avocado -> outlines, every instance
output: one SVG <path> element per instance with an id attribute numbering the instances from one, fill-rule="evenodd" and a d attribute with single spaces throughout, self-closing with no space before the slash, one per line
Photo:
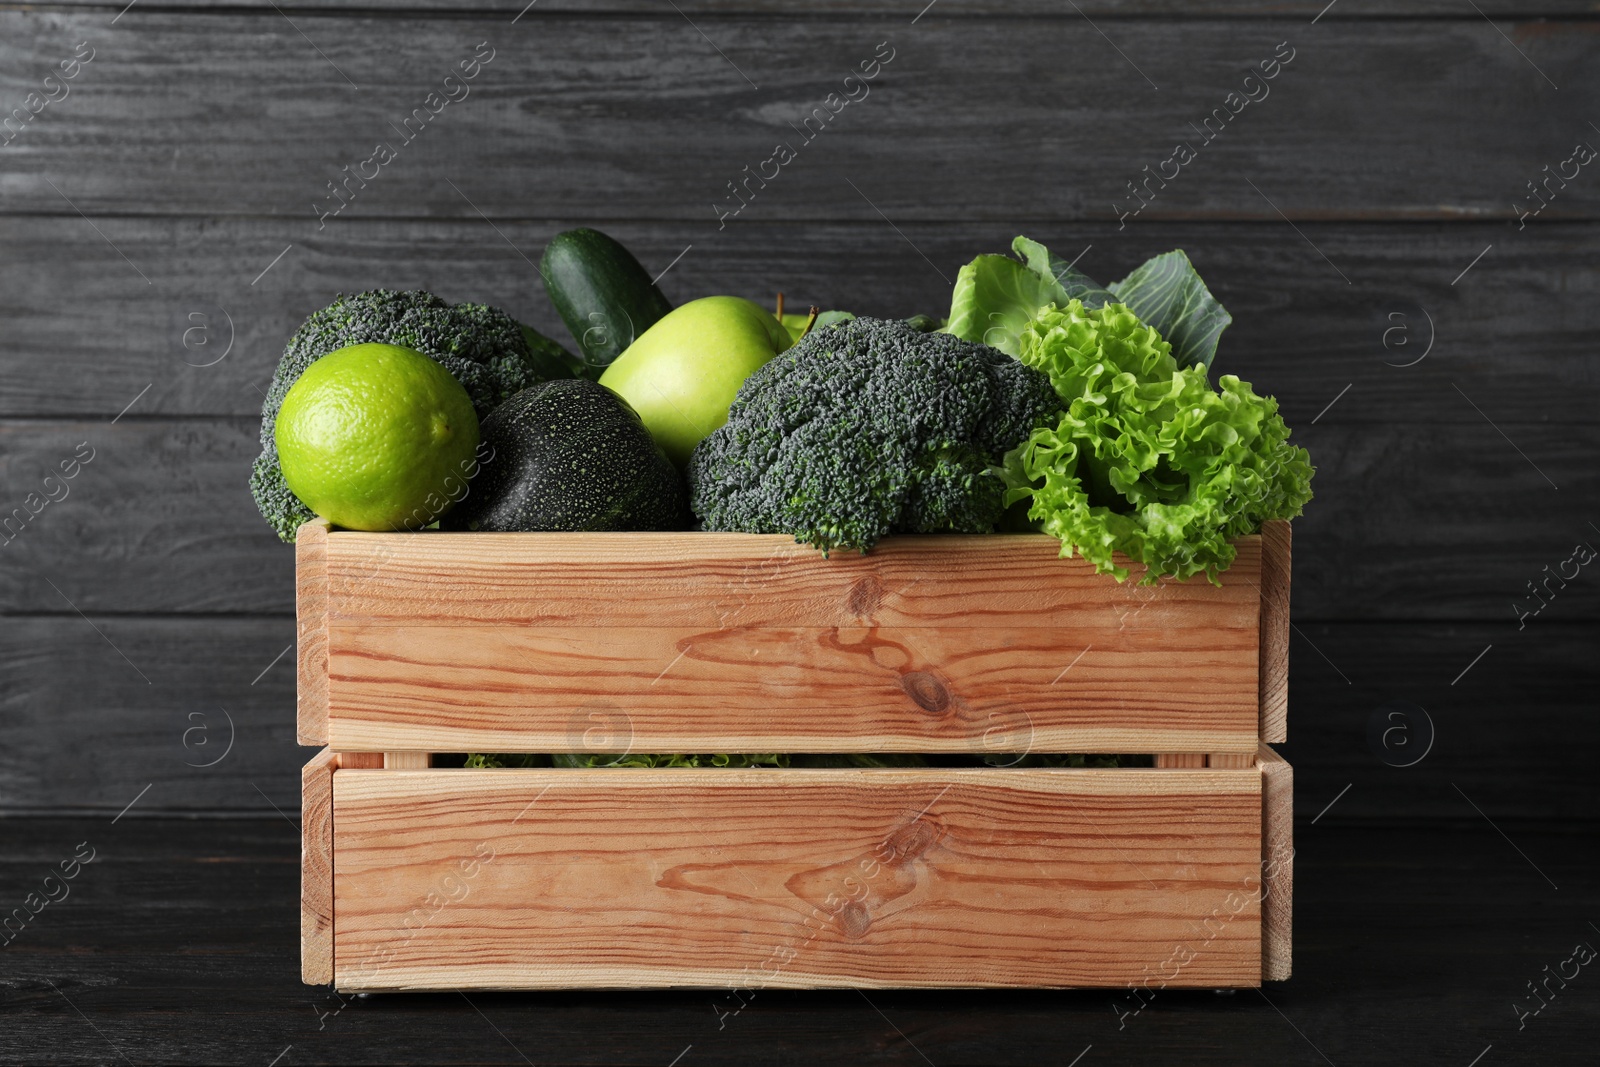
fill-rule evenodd
<path id="1" fill-rule="evenodd" d="M 465 497 L 440 523 L 444 529 L 487 531 L 633 531 L 689 529 L 687 494 L 681 474 L 655 443 L 638 416 L 620 397 L 590 379 L 562 379 L 539 384 L 514 394 L 481 422 L 480 468 Z"/>

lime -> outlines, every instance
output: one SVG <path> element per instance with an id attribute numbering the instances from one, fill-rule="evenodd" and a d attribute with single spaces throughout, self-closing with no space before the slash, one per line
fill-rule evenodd
<path id="1" fill-rule="evenodd" d="M 465 495 L 468 480 L 478 467 L 474 458 L 479 441 L 479 425 L 467 392 L 444 367 L 413 349 L 387 344 L 361 344 L 335 350 L 312 363 L 289 390 L 278 413 L 274 431 L 281 467 L 289 488 L 317 514 L 344 528 L 373 531 L 424 528 Z"/>

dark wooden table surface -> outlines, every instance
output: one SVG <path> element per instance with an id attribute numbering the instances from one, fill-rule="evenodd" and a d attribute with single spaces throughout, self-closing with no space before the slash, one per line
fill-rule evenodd
<path id="1" fill-rule="evenodd" d="M 0 1063 L 754 1063 L 1595 1064 L 1600 974 L 1552 980 L 1579 942 L 1600 945 L 1596 846 L 1600 576 L 1548 583 L 1576 542 L 1600 540 L 1600 169 L 1571 165 L 1576 144 L 1600 145 L 1600 14 L 1591 0 L 546 0 L 62 1 L 0 5 L 0 718 L 0 915 L 21 904 L 84 841 L 97 857 L 0 952 Z M 264 528 L 245 488 L 263 393 L 287 335 L 337 292 L 387 285 L 494 303 L 559 336 L 532 265 L 550 234 L 595 224 L 629 243 L 675 301 L 721 291 L 891 315 L 944 312 L 958 266 L 1027 233 L 1109 281 L 1155 252 L 1184 247 L 1234 317 L 1215 365 L 1273 395 L 1317 466 L 1315 502 L 1296 524 L 1290 731 L 1299 812 L 1294 979 L 1259 994 L 1166 993 L 1122 1028 L 1108 993 L 763 993 L 722 1028 L 709 993 L 335 998 L 298 984 L 296 911 L 298 768 L 311 754 L 293 743 L 293 554 Z M 866 98 L 843 109 L 734 217 L 728 191 L 883 46 L 893 51 Z M 389 140 L 451 70 L 486 44 L 492 54 L 470 86 L 329 218 L 328 185 Z M 1242 87 L 1248 66 L 1293 56 L 1135 217 L 1128 190 Z M 44 474 L 88 454 L 66 497 L 39 503 Z M 1411 708 L 1407 731 L 1382 739 L 1397 700 Z"/>

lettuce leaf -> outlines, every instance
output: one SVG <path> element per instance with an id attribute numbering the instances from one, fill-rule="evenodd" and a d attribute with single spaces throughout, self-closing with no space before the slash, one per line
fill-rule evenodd
<path id="1" fill-rule="evenodd" d="M 544 767 L 567 768 L 611 767 L 753 767 L 764 766 L 785 767 L 789 765 L 789 756 L 781 754 L 576 754 L 567 753 L 548 755 L 512 754 L 467 754 L 465 767 L 479 769 Z"/>
<path id="2" fill-rule="evenodd" d="M 1031 499 L 1027 516 L 1063 542 L 1062 555 L 1077 553 L 1120 581 L 1128 578 L 1129 569 L 1114 562 L 1114 551 L 1147 566 L 1141 584 L 1205 573 L 1214 584 L 1236 555 L 1228 539 L 1256 532 L 1264 520 L 1295 517 L 1310 498 L 1312 470 L 1306 450 L 1287 444 L 1289 433 L 1272 398 L 1261 397 L 1235 376 L 1223 376 L 1214 390 L 1202 365 L 1179 366 L 1170 343 L 1123 304 L 1090 309 L 1073 299 L 1065 307 L 1045 306 L 1019 334 L 1019 360 L 1047 373 L 1066 407 L 1057 424 L 1037 429 L 1004 459 L 1001 474 L 1007 485 L 1006 504 Z"/>
<path id="3" fill-rule="evenodd" d="M 1233 319 L 1209 291 L 1184 252 L 1177 250 L 1152 257 L 1122 280 L 1103 287 L 1037 242 L 1020 235 L 1012 241 L 1015 258 L 999 255 L 981 255 L 961 269 L 954 288 L 947 332 L 971 341 L 981 341 L 1014 356 L 1020 355 L 1020 335 L 1039 308 L 1052 304 L 1063 308 L 1074 298 L 1090 311 L 1115 302 L 1125 305 L 1170 344 L 1178 364 L 1187 368 L 1197 364 L 1210 369 L 1221 333 Z"/>
<path id="4" fill-rule="evenodd" d="M 628 753 L 624 754 L 556 754 L 551 757 L 554 766 L 571 768 L 586 767 L 729 767 L 788 766 L 788 756 L 780 754 L 660 754 Z"/>

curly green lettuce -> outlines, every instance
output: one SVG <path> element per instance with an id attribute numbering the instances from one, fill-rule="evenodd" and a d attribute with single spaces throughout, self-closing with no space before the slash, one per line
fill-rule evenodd
<path id="1" fill-rule="evenodd" d="M 543 755 L 513 754 L 468 754 L 464 766 L 476 769 L 545 767 L 568 768 L 611 767 L 636 767 L 651 768 L 674 767 L 788 767 L 790 758 L 784 754 L 659 754 L 627 753 L 623 754 L 565 754 Z"/>
<path id="2" fill-rule="evenodd" d="M 895 768 L 938 766 L 980 766 L 1046 768 L 1085 768 L 1151 765 L 1151 757 L 1138 755 L 1044 754 L 943 755 L 930 757 L 918 754 L 892 753 L 851 754 L 627 754 L 623 755 L 555 754 L 467 754 L 463 762 L 466 769 L 631 767 L 648 768 L 752 768 L 759 767 L 816 769 Z"/>
<path id="3" fill-rule="evenodd" d="M 1273 398 L 1260 396 L 1235 376 L 1223 375 L 1214 390 L 1202 364 L 1180 368 L 1160 334 L 1119 303 L 1088 309 L 1076 298 L 1062 307 L 1044 305 L 1019 333 L 1019 360 L 1048 374 L 1066 408 L 1056 425 L 1037 429 L 1003 460 L 1008 504 L 1031 499 L 1027 516 L 1063 542 L 1062 555 L 1077 553 L 1120 581 L 1130 572 L 1113 558 L 1115 552 L 1147 567 L 1140 584 L 1204 573 L 1213 584 L 1236 556 L 1229 539 L 1259 531 L 1262 521 L 1296 517 L 1311 496 L 1312 469 L 1306 450 L 1288 444 L 1289 433 Z"/>

